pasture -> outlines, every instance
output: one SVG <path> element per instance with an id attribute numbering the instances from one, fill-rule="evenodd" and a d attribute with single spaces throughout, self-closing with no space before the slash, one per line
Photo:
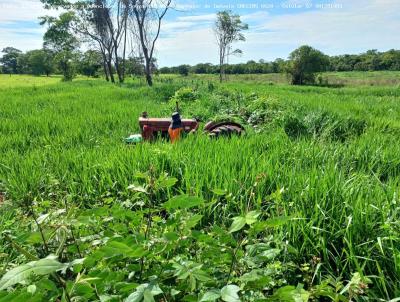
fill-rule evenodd
<path id="1" fill-rule="evenodd" d="M 288 86 L 283 75 L 261 75 L 229 76 L 230 82 L 219 84 L 213 75 L 181 77 L 160 75 L 152 88 L 132 79 L 121 85 L 112 85 L 101 79 L 79 78 L 70 83 L 61 82 L 58 77 L 0 76 L 0 188 L 5 200 L 0 206 L 0 278 L 19 265 L 55 254 L 60 262 L 47 258 L 66 270 L 45 278 L 39 271 L 29 277 L 30 288 L 15 282 L 13 288 L 0 290 L 0 301 L 47 300 L 61 297 L 65 301 L 152 301 L 146 293 L 157 301 L 292 301 L 320 300 L 325 301 L 387 301 L 400 296 L 400 95 L 398 72 L 374 73 L 367 76 L 360 73 L 327 73 L 328 82 L 344 87 Z M 175 101 L 179 101 L 183 117 L 195 117 L 204 122 L 211 119 L 234 119 L 246 126 L 245 136 L 212 140 L 200 131 L 173 145 L 165 141 L 126 146 L 122 138 L 139 131 L 137 118 L 144 110 L 154 117 L 168 117 L 173 112 Z"/>

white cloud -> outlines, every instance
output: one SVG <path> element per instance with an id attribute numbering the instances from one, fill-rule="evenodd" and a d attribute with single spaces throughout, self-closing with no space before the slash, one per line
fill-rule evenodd
<path id="1" fill-rule="evenodd" d="M 400 0 L 352 0 L 352 2 L 336 6 L 336 8 L 328 8 L 277 15 L 268 14 L 262 11 L 242 16 L 243 21 L 254 23 L 246 34 L 247 39 L 246 43 L 238 43 L 237 46 L 245 51 L 242 58 L 232 58 L 230 62 L 236 62 L 262 58 L 272 60 L 278 57 L 287 57 L 289 53 L 300 45 L 309 44 L 331 55 L 347 53 L 357 53 L 372 49 L 386 50 L 392 48 L 400 48 L 400 36 L 397 32 L 400 28 Z M 174 32 L 173 38 L 161 39 L 158 49 L 160 54 L 167 53 L 171 56 L 160 56 L 160 64 L 175 65 L 180 63 L 217 62 L 216 47 L 212 31 L 199 29 L 198 31 L 188 31 Z M 211 25 L 207 24 L 207 29 Z"/>
<path id="2" fill-rule="evenodd" d="M 205 15 L 196 15 L 180 16 L 172 21 L 167 21 L 163 23 L 162 28 L 162 35 L 165 37 L 169 37 L 178 33 L 183 32 L 192 31 L 199 28 L 211 27 L 212 22 L 215 20 L 216 16 L 215 14 L 207 14 Z"/>
<path id="3" fill-rule="evenodd" d="M 216 46 L 214 36 L 211 28 L 209 26 L 208 28 L 189 30 L 181 32 L 174 36 L 163 38 L 158 41 L 157 52 L 158 60 L 162 66 L 167 65 L 192 64 L 200 62 L 215 62 L 217 59 Z"/>
<path id="4" fill-rule="evenodd" d="M 177 17 L 178 22 L 179 21 L 188 22 L 188 21 L 195 22 L 213 22 L 216 18 L 216 14 L 206 14 L 204 15 L 194 15 Z"/>
<path id="5" fill-rule="evenodd" d="M 194 22 L 165 22 L 162 27 L 162 32 L 165 33 L 170 33 L 174 32 L 178 30 L 186 30 L 196 25 L 196 23 Z"/>
<path id="6" fill-rule="evenodd" d="M 353 49 L 357 51 L 363 51 L 372 48 L 386 49 L 400 45 L 400 38 L 397 32 L 400 27 L 400 20 L 399 16 L 400 2 L 396 0 L 377 0 L 363 1 L 357 0 L 342 8 L 305 12 L 300 14 L 282 15 L 269 18 L 263 23 L 262 28 L 267 31 L 262 34 L 262 43 L 266 46 L 277 44 L 292 46 L 297 46 L 303 44 L 310 44 L 332 54 L 347 52 Z M 260 38 L 261 34 L 249 34 L 249 43 L 256 43 L 256 40 Z"/>
<path id="7" fill-rule="evenodd" d="M 6 22 L 15 21 L 28 21 L 37 20 L 38 17 L 49 13 L 43 8 L 43 4 L 38 0 L 18 0 L 10 1 L 0 0 L 0 25 Z"/>
<path id="8" fill-rule="evenodd" d="M 244 22 L 252 22 L 263 21 L 270 17 L 270 13 L 269 13 L 266 11 L 259 11 L 249 14 L 248 14 L 241 16 L 241 20 Z"/>
<path id="9" fill-rule="evenodd" d="M 38 0 L 14 0 L 12 1 L 0 0 L 0 50 L 9 45 L 24 51 L 43 47 L 42 46 L 42 37 L 45 31 L 44 27 L 39 26 L 39 17 L 46 15 L 54 15 L 58 14 L 57 12 L 44 9 L 43 4 Z"/>

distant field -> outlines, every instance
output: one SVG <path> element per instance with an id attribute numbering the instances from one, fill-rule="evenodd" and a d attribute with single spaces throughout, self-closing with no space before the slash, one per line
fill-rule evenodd
<path id="1" fill-rule="evenodd" d="M 400 72 L 394 71 L 377 71 L 375 72 L 327 72 L 321 74 L 323 79 L 328 81 L 327 83 L 331 85 L 358 86 L 400 86 Z M 240 81 L 264 83 L 284 84 L 288 84 L 288 77 L 284 74 L 244 74 L 242 75 L 227 75 L 230 81 Z M 193 75 L 194 78 L 206 80 L 217 80 L 219 75 Z M 169 75 L 164 75 L 161 77 L 165 77 Z"/>
<path id="2" fill-rule="evenodd" d="M 60 82 L 62 77 L 60 76 L 53 76 L 49 77 L 41 76 L 17 75 L 11 75 L 0 74 L 0 89 L 11 88 L 25 86 L 40 86 L 59 83 Z"/>
<path id="3" fill-rule="evenodd" d="M 328 84 L 350 86 L 400 86 L 400 72 L 394 71 L 372 71 L 370 72 L 330 72 L 322 73 L 322 78 L 327 80 Z M 0 87 L 9 87 L 26 86 L 43 85 L 51 83 L 56 83 L 61 80 L 61 76 L 52 76 L 48 78 L 44 77 L 45 76 L 37 77 L 22 75 L 12 75 L 12 76 L 0 74 Z M 226 75 L 230 81 L 235 81 L 261 83 L 288 84 L 288 77 L 284 74 L 246 74 L 242 75 Z M 217 75 L 200 75 L 190 75 L 187 79 L 195 79 L 217 81 L 219 76 Z M 161 75 L 157 78 L 163 79 L 168 78 L 180 78 L 180 76 L 174 75 Z M 86 80 L 91 81 L 92 79 L 81 76 L 77 80 Z M 132 82 L 129 78 L 128 83 Z M 145 83 L 142 79 L 140 82 Z"/>
<path id="4" fill-rule="evenodd" d="M 171 286 L 177 286 L 176 301 L 182 301 L 192 288 L 171 273 L 173 263 L 187 257 L 190 261 L 201 262 L 202 268 L 212 280 L 210 287 L 224 287 L 227 279 L 241 286 L 243 293 L 249 288 L 266 297 L 285 285 L 305 284 L 305 289 L 315 296 L 315 286 L 329 281 L 347 284 L 355 272 L 370 278 L 369 291 L 358 283 L 366 291 L 371 301 L 388 300 L 400 296 L 400 105 L 399 72 L 382 72 L 360 73 L 324 73 L 330 84 L 345 84 L 343 88 L 288 86 L 284 75 L 251 75 L 229 76 L 230 82 L 219 84 L 216 76 L 159 76 L 153 89 L 142 85 L 143 81 L 131 79 L 121 86 L 81 77 L 70 83 L 62 83 L 59 77 L 0 76 L 0 190 L 8 201 L 8 205 L 0 207 L 0 233 L 7 230 L 18 244 L 36 255 L 45 257 L 37 228 L 28 218 L 30 209 L 25 210 L 26 204 L 32 204 L 39 215 L 67 207 L 71 209 L 62 219 L 71 224 L 81 248 L 79 256 L 72 239 L 61 256 L 92 259 L 91 264 L 84 263 L 81 272 L 94 289 L 97 278 L 109 280 L 109 286 L 97 287 L 88 300 L 97 301 L 96 295 L 118 296 L 113 301 L 121 301 L 140 284 L 156 275 L 165 283 L 159 284 L 169 298 Z M 198 117 L 203 123 L 210 119 L 233 118 L 246 126 L 247 134 L 240 138 L 212 140 L 200 133 L 186 138 L 175 145 L 161 141 L 131 146 L 123 144 L 123 137 L 140 132 L 137 119 L 143 110 L 155 117 L 168 117 L 174 109 L 175 101 L 179 101 L 184 117 Z M 193 231 L 180 229 L 171 222 L 164 211 L 154 216 L 153 242 L 136 236 L 147 250 L 156 253 L 147 261 L 141 262 L 116 254 L 109 258 L 95 252 L 109 240 L 122 240 L 142 231 L 145 223 L 130 212 L 146 217 L 147 212 L 140 212 L 146 198 L 152 198 L 153 206 L 161 205 L 172 196 L 186 193 L 206 200 L 205 206 L 183 212 L 182 217 L 197 214 Z M 267 246 L 275 255 L 263 250 L 262 264 L 251 264 L 255 260 L 244 255 L 258 247 L 250 245 L 250 226 L 242 226 L 247 232 L 228 233 L 233 217 L 245 215 L 250 211 L 258 211 L 260 219 L 269 220 L 257 239 L 261 247 Z M 126 188 L 137 181 L 137 172 L 150 172 L 158 176 L 166 172 L 173 178 L 171 187 L 156 194 L 135 195 Z M 0 275 L 28 259 L 4 239 L 0 245 Z M 42 222 L 52 250 L 59 249 L 62 233 L 54 235 L 48 225 Z M 196 281 L 194 292 L 201 297 L 211 281 Z M 256 273 L 264 276 L 262 289 L 250 282 Z M 205 249 L 210 240 L 225 244 L 224 248 Z M 236 266 L 231 258 L 230 248 L 240 256 Z M 164 270 L 158 270 L 162 258 L 169 266 Z M 74 281 L 77 273 L 71 270 L 66 278 Z M 352 296 L 347 290 L 342 301 L 350 301 Z M 242 244 L 234 250 L 232 240 Z M 180 241 L 166 242 L 176 235 Z M 254 301 L 243 294 L 242 301 Z M 266 271 L 254 271 L 265 266 Z M 0 300 L 6 293 L 0 290 Z M 85 288 L 75 294 L 80 296 Z M 289 217 L 285 224 L 282 217 Z"/>

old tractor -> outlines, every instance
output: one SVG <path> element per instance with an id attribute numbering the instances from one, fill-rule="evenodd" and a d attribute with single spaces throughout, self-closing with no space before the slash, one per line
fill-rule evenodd
<path id="1" fill-rule="evenodd" d="M 152 141 L 160 137 L 174 141 L 174 128 L 179 129 L 179 136 L 183 133 L 192 133 L 197 131 L 200 124 L 198 120 L 194 119 L 180 119 L 180 116 L 178 112 L 173 113 L 172 118 L 153 118 L 149 117 L 147 112 L 143 112 L 139 119 L 139 126 L 142 134 L 137 135 L 133 135 L 126 139 L 128 143 L 144 141 Z M 242 135 L 245 131 L 244 127 L 238 123 L 231 121 L 223 121 L 217 122 L 209 121 L 204 127 L 203 132 L 209 136 L 215 138 L 223 136 L 229 137 L 233 135 Z"/>

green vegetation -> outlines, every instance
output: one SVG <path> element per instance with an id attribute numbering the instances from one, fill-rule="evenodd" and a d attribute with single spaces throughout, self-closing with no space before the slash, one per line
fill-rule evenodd
<path id="1" fill-rule="evenodd" d="M 291 77 L 291 83 L 295 85 L 299 85 L 308 84 L 310 85 L 315 84 L 315 73 L 325 71 L 326 67 L 329 63 L 328 57 L 321 52 L 309 46 L 301 46 L 301 47 L 292 52 L 289 57 L 290 61 L 287 65 L 287 72 Z"/>
<path id="2" fill-rule="evenodd" d="M 353 86 L 340 88 L 276 85 L 264 75 L 231 76 L 229 83 L 218 84 L 217 75 L 178 77 L 156 77 L 153 88 L 133 79 L 118 86 L 100 80 L 80 78 L 68 83 L 55 78 L 1 75 L 0 80 L 0 193 L 6 201 L 0 205 L 0 301 L 344 301 L 389 300 L 400 296 L 400 191 L 400 107 L 398 86 Z M 130 146 L 121 141 L 130 133 L 139 132 L 137 118 L 143 110 L 154 116 L 170 116 L 176 100 L 180 101 L 184 117 L 197 117 L 204 121 L 229 117 L 246 125 L 247 134 L 240 138 L 212 140 L 199 133 L 187 137 L 175 145 L 162 141 Z M 358 74 L 323 74 L 351 84 L 357 80 Z M 398 73 L 373 73 L 372 82 L 382 78 L 389 85 Z"/>
<path id="3" fill-rule="evenodd" d="M 396 71 L 400 70 L 400 51 L 394 49 L 384 52 L 379 52 L 376 50 L 370 50 L 364 53 L 358 54 L 348 54 L 336 56 L 330 56 L 324 63 L 323 70 L 328 71 L 344 72 L 355 71 L 380 71 L 385 70 L 392 71 Z M 251 60 L 245 63 L 233 64 L 229 64 L 225 66 L 225 74 L 264 74 L 284 72 L 286 68 L 286 64 L 291 62 L 283 59 L 279 58 L 271 62 L 268 62 L 262 59 L 257 62 L 253 60 Z M 218 65 L 214 65 L 210 63 L 200 63 L 193 66 L 185 65 L 189 69 L 191 73 L 202 74 L 219 73 L 220 69 Z M 164 67 L 160 68 L 160 72 L 166 74 L 174 73 L 178 75 L 180 66 L 176 67 Z"/>

